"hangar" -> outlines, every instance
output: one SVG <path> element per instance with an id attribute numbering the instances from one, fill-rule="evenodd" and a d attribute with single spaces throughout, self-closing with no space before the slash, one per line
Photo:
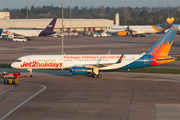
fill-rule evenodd
<path id="1" fill-rule="evenodd" d="M 69 19 L 63 19 L 64 31 L 70 31 L 70 27 L 71 29 L 71 31 L 96 31 L 103 30 L 105 27 L 114 25 L 114 21 L 113 20 L 103 19 Z M 49 19 L 15 19 L 1 20 L 0 27 L 2 27 L 4 29 L 44 29 L 49 23 L 53 18 Z M 58 18 L 55 27 L 55 31 L 61 31 L 62 29 L 62 19 L 60 18 Z"/>

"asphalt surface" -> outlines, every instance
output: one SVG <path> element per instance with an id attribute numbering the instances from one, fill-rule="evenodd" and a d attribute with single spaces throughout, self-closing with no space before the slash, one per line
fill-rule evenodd
<path id="1" fill-rule="evenodd" d="M 13 112 L 24 104 L 37 94 L 46 88 L 45 86 L 37 84 L 27 83 L 23 83 L 22 81 L 21 85 L 4 85 L 2 80 L 0 83 L 0 114 L 0 119 L 4 119 L 8 116 Z"/>
<path id="2" fill-rule="evenodd" d="M 91 75 L 79 76 L 72 76 L 69 71 L 53 70 L 33 70 L 35 77 L 33 78 L 20 78 L 20 82 L 19 86 L 11 85 L 5 85 L 1 80 L 0 85 L 0 119 L 12 120 L 40 120 L 85 120 L 179 120 L 180 116 L 179 114 L 180 108 L 180 75 L 176 74 L 153 74 L 110 72 L 101 72 L 103 78 L 92 78 Z M 112 54 L 125 53 L 140 53 L 144 49 L 148 49 L 163 35 L 148 35 L 145 37 L 107 37 L 103 38 L 81 37 L 65 37 L 65 42 L 64 50 L 66 54 L 105 54 L 112 47 Z M 13 42 L 9 40 L 0 40 L 0 63 L 11 63 L 21 56 L 35 54 L 61 54 L 61 38 L 52 38 L 48 37 L 46 38 L 35 38 L 27 42 Z M 180 54 L 180 36 L 176 35 L 174 42 L 171 49 L 170 54 Z M 179 60 L 159 67 L 170 68 L 180 68 Z M 7 72 L 14 69 L 8 69 L 0 68 L 0 74 L 5 70 Z M 27 70 L 19 70 L 24 74 L 28 74 Z M 18 96 L 12 97 L 17 94 Z"/>
<path id="3" fill-rule="evenodd" d="M 147 50 L 153 46 L 163 35 L 164 34 L 156 34 L 154 35 L 146 35 L 146 37 L 97 37 L 95 38 L 87 36 L 83 37 L 64 37 L 64 53 L 67 54 L 106 54 L 109 49 L 109 48 L 113 48 L 111 54 L 138 54 L 142 52 L 140 51 Z M 61 37 L 41 37 L 37 38 L 33 38 L 33 39 L 26 42 L 13 42 L 10 40 L 0 40 L 1 44 L 0 45 L 0 63 L 11 63 L 17 59 L 17 58 L 25 55 L 42 54 L 62 54 L 61 43 Z M 176 54 L 180 55 L 180 35 L 176 35 L 171 49 L 169 53 L 171 55 Z M 164 66 L 163 64 L 162 67 L 171 68 L 175 68 L 179 69 L 180 67 L 180 61 L 174 61 L 176 62 L 169 63 Z"/>
<path id="4" fill-rule="evenodd" d="M 180 116 L 179 112 L 180 110 L 180 75 L 166 74 L 148 74 L 132 73 L 110 72 L 101 72 L 103 78 L 93 78 L 89 75 L 81 76 L 74 76 L 70 75 L 69 71 L 51 70 L 35 70 L 34 72 L 35 78 L 20 78 L 20 86 L 13 86 L 14 88 L 8 91 L 6 94 L 7 97 L 2 100 L 7 99 L 12 90 L 17 91 L 17 92 L 22 90 L 21 87 L 25 85 L 29 85 L 30 86 L 28 91 L 33 94 L 43 87 L 36 89 L 32 86 L 39 87 L 35 84 L 46 86 L 46 89 L 31 99 L 29 101 L 7 116 L 5 120 L 33 120 L 50 120 L 48 119 L 55 120 L 166 120 L 179 120 Z M 0 106 L 0 111 L 3 111 L 5 109 L 12 109 L 12 105 L 21 99 L 25 99 L 23 94 L 21 97 L 16 97 L 4 104 L 3 108 Z M 11 85 L 0 84 L 1 91 L 7 90 L 11 88 Z M 22 70 L 22 74 L 28 74 L 26 71 Z M 1 73 L 5 69 L 0 69 Z M 12 69 L 6 69 L 6 71 L 10 70 Z"/>

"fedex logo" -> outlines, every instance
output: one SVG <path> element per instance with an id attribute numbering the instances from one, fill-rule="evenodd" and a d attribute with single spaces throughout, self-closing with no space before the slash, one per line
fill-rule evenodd
<path id="1" fill-rule="evenodd" d="M 54 27 L 54 25 L 48 25 L 48 27 Z"/>

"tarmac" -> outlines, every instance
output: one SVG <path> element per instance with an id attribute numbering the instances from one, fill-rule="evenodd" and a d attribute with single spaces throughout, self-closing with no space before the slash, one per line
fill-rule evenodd
<path id="1" fill-rule="evenodd" d="M 101 72 L 103 78 L 94 78 L 90 75 L 78 76 L 72 76 L 68 70 L 60 71 L 62 70 L 33 70 L 35 77 L 33 78 L 20 78 L 20 82 L 19 86 L 11 85 L 7 85 L 0 81 L 0 119 L 11 120 L 37 120 L 96 120 L 179 120 L 180 116 L 180 74 L 161 74 L 117 72 Z M 65 42 L 64 50 L 66 54 L 105 54 L 112 47 L 112 54 L 125 53 L 140 53 L 144 49 L 149 49 L 162 35 L 158 34 L 156 35 L 148 35 L 145 37 L 106 37 L 102 38 L 82 37 L 65 37 Z M 9 40 L 2 40 L 0 46 L 0 62 L 11 63 L 21 56 L 33 54 L 61 54 L 61 38 L 53 38 L 48 37 L 44 38 L 35 38 L 27 42 L 13 42 Z M 180 36 L 176 35 L 174 42 L 171 49 L 170 54 L 180 54 L 180 42 L 179 40 Z M 159 67 L 168 68 L 180 68 L 179 60 Z M 0 72 L 1 74 L 4 70 L 7 72 L 15 69 L 7 68 L 0 68 Z M 20 70 L 22 74 L 30 74 L 25 70 Z"/>
<path id="2" fill-rule="evenodd" d="M 7 116 L 4 120 L 21 120 L 25 119 L 30 120 L 50 120 L 48 119 L 55 120 L 166 120 L 179 120 L 180 116 L 179 112 L 180 110 L 180 75 L 166 74 L 149 74 L 132 73 L 110 72 L 101 72 L 103 78 L 94 78 L 90 75 L 80 76 L 74 76 L 70 75 L 69 71 L 51 70 L 35 70 L 34 72 L 35 78 L 20 78 L 20 82 L 19 86 L 10 85 L 0 84 L 1 92 L 7 90 L 12 87 L 12 89 L 0 95 L 0 103 L 2 103 L 0 106 L 0 111 L 8 110 L 17 105 L 17 101 L 22 102 L 33 94 L 37 92 L 42 89 L 42 85 L 47 88 L 32 98 L 23 105 Z M 13 98 L 4 104 L 3 103 L 7 99 L 10 94 L 11 96 L 18 93 L 28 87 L 24 86 L 29 86 L 29 90 L 21 94 L 21 96 Z M 21 70 L 23 74 L 28 74 L 25 70 Z M 1 112 L 0 116 L 4 116 L 3 112 Z M 1 73 L 4 69 L 0 69 Z M 6 71 L 10 70 L 12 69 L 6 69 Z"/>
<path id="3" fill-rule="evenodd" d="M 106 54 L 109 49 L 111 48 L 112 50 L 111 54 L 138 54 L 142 52 L 140 51 L 147 50 L 150 48 L 160 39 L 163 34 L 156 34 L 154 35 L 146 35 L 146 37 L 95 37 L 97 38 L 87 36 L 81 37 L 64 37 L 64 54 Z M 62 54 L 62 44 L 61 37 L 41 37 L 37 38 L 31 38 L 33 39 L 26 42 L 13 42 L 10 40 L 0 40 L 1 44 L 0 45 L 0 62 L 3 63 L 10 63 L 14 62 L 17 58 L 25 55 L 50 54 Z M 172 55 L 176 54 L 180 55 L 180 35 L 176 35 L 171 49 L 169 54 Z M 176 61 L 171 63 L 167 63 L 165 67 L 170 68 L 175 68 L 179 69 L 180 67 L 180 61 Z M 164 66 L 163 64 L 162 67 Z"/>

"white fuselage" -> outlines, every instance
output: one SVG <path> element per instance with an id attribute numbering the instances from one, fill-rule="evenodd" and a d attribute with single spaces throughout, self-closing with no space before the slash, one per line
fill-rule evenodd
<path id="1" fill-rule="evenodd" d="M 116 63 L 119 59 L 121 56 L 121 54 L 113 54 L 109 55 L 106 54 L 102 55 L 32 55 L 24 56 L 19 58 L 14 62 L 10 65 L 14 68 L 23 69 L 69 69 L 73 67 L 74 66 L 79 66 L 84 67 L 88 66 L 88 68 L 93 68 L 97 66 L 95 65 L 99 65 L 103 64 L 104 66 L 102 67 L 98 67 L 99 70 L 106 70 L 117 69 L 129 64 L 134 61 L 138 60 L 139 58 L 143 56 L 143 54 L 130 54 L 124 55 L 120 64 L 116 64 Z M 106 67 L 106 64 L 110 64 L 111 65 L 107 65 Z"/>
<path id="2" fill-rule="evenodd" d="M 23 36 L 28 37 L 35 36 L 35 37 L 39 36 L 39 35 L 42 30 L 13 30 L 7 29 L 9 30 L 4 30 L 4 33 L 9 34 L 14 34 Z"/>
<path id="3" fill-rule="evenodd" d="M 128 26 L 110 26 L 104 29 L 103 33 L 107 32 L 112 33 L 116 33 L 125 31 L 129 31 L 129 30 L 133 32 L 135 33 L 133 34 L 138 34 L 151 33 L 151 34 L 159 32 L 155 27 L 156 26 L 146 25 L 132 25 Z"/>

